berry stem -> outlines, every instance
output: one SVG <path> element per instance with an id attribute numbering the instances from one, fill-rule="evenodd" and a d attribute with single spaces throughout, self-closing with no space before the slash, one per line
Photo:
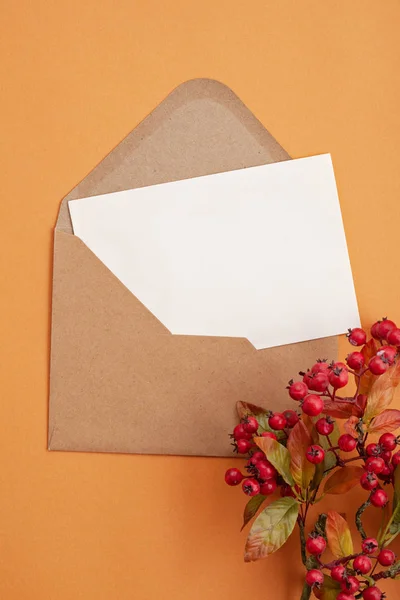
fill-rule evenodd
<path id="1" fill-rule="evenodd" d="M 300 516 L 298 518 L 299 531 L 300 533 L 301 552 L 301 556 L 304 566 L 306 566 L 307 562 L 306 545 L 305 530 L 305 526 L 304 517 Z"/>
<path id="2" fill-rule="evenodd" d="M 355 520 L 356 526 L 359 532 L 362 539 L 366 539 L 367 535 L 364 529 L 361 519 L 364 512 L 370 505 L 370 499 L 368 498 L 359 508 L 356 513 Z"/>

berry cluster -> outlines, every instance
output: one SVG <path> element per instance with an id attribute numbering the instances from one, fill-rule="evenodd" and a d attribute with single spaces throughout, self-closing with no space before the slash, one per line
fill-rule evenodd
<path id="1" fill-rule="evenodd" d="M 244 467 L 247 473 L 243 474 L 238 468 L 230 468 L 225 472 L 225 482 L 232 487 L 242 483 L 243 492 L 248 496 L 252 497 L 258 494 L 269 496 L 280 486 L 281 497 L 294 495 L 291 489 L 279 475 L 264 453 L 258 450 L 253 438 L 257 433 L 260 426 L 255 416 L 245 416 L 235 428 L 231 436 L 234 440 L 233 444 L 235 451 L 241 454 L 251 453 Z M 283 413 L 269 413 L 268 423 L 270 427 L 278 432 L 282 432 L 294 427 L 299 420 L 299 415 L 294 411 L 288 410 Z M 271 431 L 262 431 L 259 436 L 268 437 L 277 440 L 277 435 Z"/>
<path id="2" fill-rule="evenodd" d="M 368 507 L 384 508 L 389 502 L 389 495 L 383 486 L 394 486 L 397 466 L 400 462 L 400 449 L 396 452 L 400 437 L 390 432 L 400 426 L 400 411 L 386 411 L 387 401 L 383 402 L 383 408 L 369 408 L 369 397 L 375 391 L 375 405 L 378 399 L 376 390 L 398 385 L 400 378 L 398 359 L 400 348 L 400 330 L 393 321 L 385 318 L 372 325 L 370 341 L 362 328 L 350 329 L 347 335 L 349 344 L 360 349 L 351 351 L 344 362 L 330 362 L 321 358 L 308 370 L 300 372 L 301 381 L 290 380 L 287 388 L 290 398 L 298 403 L 298 410 L 273 412 L 251 405 L 239 412 L 241 419 L 231 435 L 235 452 L 246 458 L 245 466 L 229 468 L 225 474 L 225 482 L 231 486 L 241 485 L 244 493 L 250 497 L 248 518 L 245 511 L 245 524 L 254 516 L 257 508 L 279 489 L 283 504 L 298 507 L 297 523 L 300 529 L 302 544 L 302 560 L 307 569 L 306 584 L 309 590 L 317 590 L 324 587 L 324 570 L 328 572 L 337 589 L 336 600 L 383 600 L 384 596 L 377 584 L 380 579 L 394 578 L 400 574 L 400 566 L 393 552 L 387 546 L 395 537 L 389 523 L 378 539 L 367 537 L 361 522 L 362 513 Z M 356 515 L 356 524 L 362 539 L 361 552 L 324 563 L 322 559 L 329 537 L 317 522 L 316 529 L 305 539 L 305 524 L 309 507 L 319 501 L 318 492 L 324 477 L 340 482 L 348 482 L 349 472 L 355 473 L 353 486 L 358 484 L 369 493 Z M 342 395 L 351 377 L 355 379 L 355 393 L 351 396 Z M 256 539 L 249 537 L 248 544 L 251 552 L 260 541 L 259 530 L 256 528 Z M 385 421 L 387 412 L 396 414 L 395 422 L 389 426 Z M 348 419 L 340 433 L 336 422 L 338 418 Z M 330 491 L 333 484 L 325 485 L 325 493 L 341 493 Z M 379 432 L 377 439 L 369 438 L 371 431 Z M 310 477 L 299 475 L 299 469 L 308 474 L 312 468 Z M 393 516 L 395 509 L 399 500 L 394 500 L 392 508 Z M 247 560 L 256 560 L 261 556 L 257 554 Z M 390 369 L 385 380 L 379 379 Z M 376 572 L 379 565 L 385 569 Z"/>
<path id="3" fill-rule="evenodd" d="M 373 558 L 379 566 L 390 567 L 396 562 L 396 555 L 389 549 L 382 549 L 378 552 L 379 547 L 378 542 L 375 538 L 365 538 L 362 543 L 362 552 L 351 556 L 343 561 L 339 560 L 324 564 L 320 558 L 326 549 L 326 542 L 324 537 L 314 532 L 307 538 L 306 548 L 310 555 L 317 558 L 322 567 L 328 569 L 332 580 L 339 583 L 341 591 L 336 595 L 337 600 L 355 600 L 357 593 L 357 598 L 361 597 L 365 600 L 383 600 L 385 595 L 370 579 L 363 578 L 373 571 Z M 312 589 L 321 588 L 324 582 L 324 574 L 320 568 L 309 569 L 306 575 L 306 582 Z M 352 559 L 352 566 L 349 565 Z"/>

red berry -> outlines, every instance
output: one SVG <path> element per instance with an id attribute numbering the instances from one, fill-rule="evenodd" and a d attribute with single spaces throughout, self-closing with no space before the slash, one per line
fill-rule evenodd
<path id="1" fill-rule="evenodd" d="M 302 408 L 303 412 L 309 416 L 316 416 L 321 413 L 324 407 L 324 403 L 321 397 L 313 394 L 308 394 L 305 398 L 302 404 Z"/>
<path id="2" fill-rule="evenodd" d="M 390 566 L 394 563 L 396 559 L 396 555 L 395 554 L 392 550 L 388 549 L 382 549 L 379 554 L 378 557 L 378 562 L 383 566 Z"/>
<path id="3" fill-rule="evenodd" d="M 363 591 L 362 596 L 364 600 L 382 600 L 385 596 L 377 586 L 372 586 L 368 587 Z"/>
<path id="4" fill-rule="evenodd" d="M 237 441 L 241 439 L 245 439 L 248 440 L 252 439 L 252 434 L 246 432 L 242 423 L 241 423 L 237 425 L 236 426 L 233 431 L 233 438 Z"/>
<path id="5" fill-rule="evenodd" d="M 376 539 L 374 538 L 365 538 L 362 543 L 362 549 L 363 553 L 368 554 L 372 554 L 376 551 L 378 547 L 378 543 Z"/>
<path id="6" fill-rule="evenodd" d="M 353 594 L 346 592 L 342 591 L 336 596 L 336 600 L 356 600 L 355 596 Z"/>
<path id="7" fill-rule="evenodd" d="M 394 346 L 400 346 L 400 329 L 396 328 L 391 330 L 387 336 L 387 339 L 388 343 Z"/>
<path id="8" fill-rule="evenodd" d="M 337 362 L 332 365 L 329 376 L 329 381 L 333 388 L 337 389 L 345 386 L 348 382 L 348 371 L 346 365 L 343 363 Z"/>
<path id="9" fill-rule="evenodd" d="M 237 452 L 240 454 L 246 454 L 250 450 L 252 446 L 252 442 L 248 440 L 244 439 L 239 439 L 236 443 Z"/>
<path id="10" fill-rule="evenodd" d="M 324 459 L 325 453 L 322 447 L 318 445 L 312 445 L 307 449 L 306 456 L 307 460 L 313 464 L 317 464 L 321 463 Z"/>
<path id="11" fill-rule="evenodd" d="M 395 468 L 400 462 L 400 451 L 393 455 L 392 460 L 392 464 Z"/>
<path id="12" fill-rule="evenodd" d="M 385 463 L 385 465 L 381 472 L 378 476 L 381 479 L 385 481 L 389 481 L 391 480 L 394 469 L 393 465 L 389 463 L 390 464 Z"/>
<path id="13" fill-rule="evenodd" d="M 366 452 L 368 456 L 376 456 L 380 455 L 381 451 L 381 448 L 375 443 L 371 443 L 366 446 Z"/>
<path id="14" fill-rule="evenodd" d="M 272 479 L 276 477 L 277 473 L 276 469 L 269 463 L 265 461 L 258 461 L 254 467 L 254 476 L 258 479 L 262 481 L 266 481 Z"/>
<path id="15" fill-rule="evenodd" d="M 391 346 L 382 346 L 377 353 L 377 355 L 381 358 L 390 365 L 391 365 L 395 362 L 397 355 L 397 350 Z"/>
<path id="16" fill-rule="evenodd" d="M 313 374 L 311 370 L 308 370 L 303 376 L 303 383 L 309 388 L 310 388 L 310 384 L 313 376 Z"/>
<path id="17" fill-rule="evenodd" d="M 360 479 L 360 483 L 363 488 L 364 489 L 370 491 L 378 486 L 378 480 L 377 476 L 373 473 L 371 472 L 367 472 L 362 475 Z"/>
<path id="18" fill-rule="evenodd" d="M 347 357 L 347 363 L 350 368 L 356 371 L 358 371 L 363 367 L 365 360 L 363 354 L 360 352 L 351 352 Z"/>
<path id="19" fill-rule="evenodd" d="M 352 576 L 348 576 L 342 580 L 341 585 L 342 590 L 348 593 L 352 594 L 358 591 L 360 584 L 359 580 L 356 577 Z"/>
<path id="20" fill-rule="evenodd" d="M 315 374 L 317 373 L 324 372 L 328 372 L 329 370 L 329 365 L 326 360 L 318 360 L 313 366 L 310 371 Z"/>
<path id="21" fill-rule="evenodd" d="M 261 451 L 257 451 L 255 452 L 254 452 L 248 462 L 248 465 L 255 465 L 257 462 L 266 460 L 266 455 Z"/>
<path id="22" fill-rule="evenodd" d="M 308 389 L 307 385 L 303 382 L 289 382 L 289 394 L 291 398 L 298 401 L 303 399 L 308 393 Z"/>
<path id="23" fill-rule="evenodd" d="M 243 423 L 243 427 L 246 432 L 252 434 L 257 432 L 259 426 L 258 421 L 254 418 L 256 417 L 248 416 L 244 418 Z"/>
<path id="24" fill-rule="evenodd" d="M 394 450 L 397 444 L 397 440 L 396 436 L 391 433 L 385 433 L 381 435 L 379 439 L 379 443 L 385 451 L 390 451 L 390 452 Z"/>
<path id="25" fill-rule="evenodd" d="M 225 476 L 225 481 L 228 485 L 233 486 L 240 484 L 243 478 L 243 476 L 239 469 L 235 468 L 231 468 L 226 471 Z"/>
<path id="26" fill-rule="evenodd" d="M 313 555 L 319 555 L 323 553 L 326 547 L 326 543 L 325 539 L 321 536 L 312 534 L 308 538 L 306 544 L 306 548 L 309 553 Z"/>
<path id="27" fill-rule="evenodd" d="M 339 437 L 338 442 L 339 449 L 345 452 L 350 452 L 354 450 L 356 446 L 357 443 L 355 439 L 349 434 L 344 434 Z"/>
<path id="28" fill-rule="evenodd" d="M 371 335 L 374 339 L 379 340 L 381 339 L 379 331 L 380 323 L 380 321 L 376 321 L 371 327 Z"/>
<path id="29" fill-rule="evenodd" d="M 270 415 L 268 422 L 270 427 L 275 430 L 283 430 L 286 426 L 286 420 L 283 414 L 281 413 L 274 413 L 271 417 Z"/>
<path id="30" fill-rule="evenodd" d="M 296 412 L 292 410 L 287 410 L 283 413 L 286 420 L 287 426 L 287 427 L 292 428 L 296 425 L 299 420 L 299 418 Z"/>
<path id="31" fill-rule="evenodd" d="M 261 437 L 265 437 L 270 438 L 276 440 L 277 440 L 277 437 L 275 433 L 267 431 L 261 433 Z"/>
<path id="32" fill-rule="evenodd" d="M 275 491 L 277 487 L 277 482 L 273 479 L 271 479 L 261 484 L 260 489 L 260 493 L 263 495 L 270 495 Z"/>
<path id="33" fill-rule="evenodd" d="M 320 587 L 324 581 L 324 577 L 323 573 L 319 570 L 315 569 L 312 569 L 307 572 L 306 577 L 306 582 L 310 587 L 317 586 L 315 587 Z"/>
<path id="34" fill-rule="evenodd" d="M 345 567 L 343 565 L 339 565 L 337 566 L 332 568 L 330 575 L 331 575 L 332 579 L 338 582 L 342 581 L 345 575 L 346 571 Z"/>
<path id="35" fill-rule="evenodd" d="M 315 373 L 310 377 L 309 382 L 309 389 L 315 391 L 320 392 L 324 392 L 329 386 L 329 378 L 327 372 L 322 372 Z"/>
<path id="36" fill-rule="evenodd" d="M 382 450 L 379 455 L 386 463 L 391 461 L 392 452 L 390 451 L 384 451 Z"/>
<path id="37" fill-rule="evenodd" d="M 382 508 L 386 505 L 388 501 L 388 497 L 385 491 L 381 489 L 376 489 L 371 493 L 370 500 L 372 505 L 376 507 Z"/>
<path id="38" fill-rule="evenodd" d="M 349 333 L 347 335 L 349 342 L 354 346 L 361 346 L 365 344 L 366 342 L 367 337 L 366 333 L 363 329 L 359 328 L 355 328 L 353 329 L 349 329 Z"/>
<path id="39" fill-rule="evenodd" d="M 377 375 L 382 375 L 389 368 L 389 364 L 382 359 L 382 358 L 378 356 L 374 356 L 370 361 L 368 366 L 372 374 Z"/>
<path id="40" fill-rule="evenodd" d="M 367 471 L 378 474 L 381 473 L 385 466 L 385 462 L 384 461 L 381 457 L 371 456 L 366 460 L 365 465 Z"/>
<path id="41" fill-rule="evenodd" d="M 366 574 L 371 570 L 372 566 L 372 562 L 369 557 L 368 557 L 364 555 L 359 555 L 354 559 L 353 564 L 354 569 L 360 574 Z"/>
<path id="42" fill-rule="evenodd" d="M 256 479 L 250 478 L 248 478 L 244 480 L 242 484 L 242 488 L 245 494 L 251 497 L 256 495 L 260 493 L 260 484 L 258 483 Z"/>
<path id="43" fill-rule="evenodd" d="M 334 422 L 332 418 L 328 416 L 325 418 L 321 418 L 316 422 L 315 426 L 318 433 L 325 436 L 331 434 L 334 428 Z"/>
<path id="44" fill-rule="evenodd" d="M 287 484 L 283 484 L 280 489 L 280 493 L 281 497 L 295 497 L 295 495 L 291 487 Z"/>
<path id="45" fill-rule="evenodd" d="M 386 339 L 390 332 L 395 329 L 397 328 L 395 323 L 393 321 L 389 320 L 388 320 L 385 316 L 379 324 L 378 332 L 379 332 L 380 339 Z"/>

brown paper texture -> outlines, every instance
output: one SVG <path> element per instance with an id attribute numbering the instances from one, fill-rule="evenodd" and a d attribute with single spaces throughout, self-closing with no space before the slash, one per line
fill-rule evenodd
<path id="1" fill-rule="evenodd" d="M 49 425 L 49 450 L 58 450 L 213 456 L 231 456 L 228 436 L 236 422 L 235 403 L 239 400 L 255 403 L 276 410 L 294 406 L 285 389 L 288 380 L 320 357 L 334 359 L 337 354 L 337 338 L 330 338 L 257 351 L 246 339 L 172 335 L 123 285 L 73 233 L 67 205 L 68 200 L 286 160 L 290 157 L 231 90 L 216 81 L 200 79 L 181 84 L 106 157 L 62 202 L 55 231 L 54 250 Z"/>

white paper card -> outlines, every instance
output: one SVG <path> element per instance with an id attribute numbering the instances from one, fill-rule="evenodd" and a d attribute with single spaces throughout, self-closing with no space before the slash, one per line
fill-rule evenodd
<path id="1" fill-rule="evenodd" d="M 258 349 L 298 342 L 344 333 L 348 327 L 359 326 L 359 316 L 331 158 L 328 154 L 136 189 L 70 201 L 69 206 L 74 232 L 120 280 L 173 334 L 245 337 Z"/>

